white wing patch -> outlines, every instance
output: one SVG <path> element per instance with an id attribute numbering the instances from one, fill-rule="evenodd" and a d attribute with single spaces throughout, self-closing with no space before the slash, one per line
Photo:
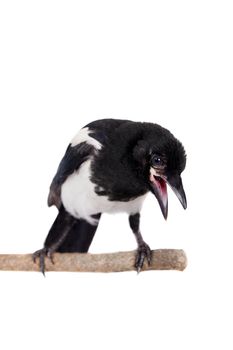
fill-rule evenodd
<path id="1" fill-rule="evenodd" d="M 100 150 L 102 147 L 101 143 L 95 139 L 90 136 L 89 137 L 89 132 L 90 132 L 88 127 L 86 127 L 82 129 L 75 135 L 76 136 L 72 139 L 71 144 L 72 146 L 76 146 L 76 145 L 81 143 L 84 142 L 89 143 L 87 144 L 92 145 L 98 150 Z"/>

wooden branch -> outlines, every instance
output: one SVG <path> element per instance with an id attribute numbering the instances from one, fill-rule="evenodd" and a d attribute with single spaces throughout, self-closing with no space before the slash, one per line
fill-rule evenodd
<path id="1" fill-rule="evenodd" d="M 128 252 L 123 252 L 102 254 L 78 253 L 54 253 L 54 265 L 50 260 L 46 258 L 46 271 L 56 271 L 79 272 L 118 272 L 135 270 L 134 264 L 136 251 L 130 251 Z M 149 267 L 146 261 L 142 270 L 176 270 L 183 271 L 187 265 L 187 259 L 183 250 L 167 249 L 152 250 L 152 261 Z M 0 270 L 11 271 L 39 271 L 38 263 L 33 263 L 31 254 L 0 254 Z"/>

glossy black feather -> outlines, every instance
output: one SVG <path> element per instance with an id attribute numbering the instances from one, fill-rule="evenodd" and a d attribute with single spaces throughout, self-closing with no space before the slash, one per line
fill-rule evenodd
<path id="1" fill-rule="evenodd" d="M 57 251 L 61 253 L 70 252 L 75 252 L 84 253 L 88 252 L 89 248 L 91 244 L 95 234 L 98 227 L 98 222 L 97 225 L 92 225 L 87 222 L 84 220 L 76 219 L 76 221 L 74 225 L 70 230 L 66 238 L 62 244 L 58 249 Z M 100 214 L 95 216 L 95 218 L 99 220 L 101 215 Z"/>
<path id="2" fill-rule="evenodd" d="M 56 250 L 58 252 L 78 252 L 82 253 L 87 252 L 92 241 L 95 233 L 97 229 L 101 214 L 95 216 L 96 221 L 97 225 L 92 225 L 84 220 L 74 218 L 70 216 L 62 206 L 59 211 L 57 216 L 48 234 L 44 243 L 44 248 L 50 248 L 57 244 L 58 241 L 62 239 L 61 243 Z M 67 230 L 67 234 L 63 237 L 64 230 Z"/>

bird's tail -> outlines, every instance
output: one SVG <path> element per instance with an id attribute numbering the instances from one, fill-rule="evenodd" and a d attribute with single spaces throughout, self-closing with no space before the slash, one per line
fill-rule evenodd
<path id="1" fill-rule="evenodd" d="M 77 252 L 84 253 L 88 252 L 88 251 L 93 239 L 98 226 L 99 221 L 101 214 L 95 215 L 95 216 L 97 224 L 96 225 L 92 225 L 86 221 L 85 220 L 77 219 L 75 223 L 70 230 L 67 236 L 61 245 L 57 250 L 57 252 L 65 253 L 70 252 Z"/>

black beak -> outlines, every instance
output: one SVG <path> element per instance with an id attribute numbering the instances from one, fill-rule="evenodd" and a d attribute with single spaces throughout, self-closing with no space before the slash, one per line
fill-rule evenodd
<path id="1" fill-rule="evenodd" d="M 182 205 L 185 210 L 187 207 L 187 202 L 185 193 L 183 187 L 182 180 L 180 175 L 174 175 L 170 177 L 167 180 L 168 185 L 170 186 L 178 198 Z"/>
<path id="2" fill-rule="evenodd" d="M 152 174 L 150 176 L 150 188 L 153 194 L 154 194 L 158 201 L 160 208 L 165 219 L 167 219 L 168 213 L 168 204 L 167 187 L 165 179 L 161 178 Z"/>
<path id="3" fill-rule="evenodd" d="M 168 211 L 168 203 L 167 188 L 166 183 L 170 186 L 180 201 L 184 209 L 188 208 L 187 207 L 187 205 L 186 196 L 183 188 L 182 181 L 180 175 L 173 175 L 167 178 L 163 177 L 159 177 L 152 174 L 150 176 L 150 188 L 153 193 L 156 197 L 160 206 L 163 215 L 165 219 L 167 219 Z"/>

